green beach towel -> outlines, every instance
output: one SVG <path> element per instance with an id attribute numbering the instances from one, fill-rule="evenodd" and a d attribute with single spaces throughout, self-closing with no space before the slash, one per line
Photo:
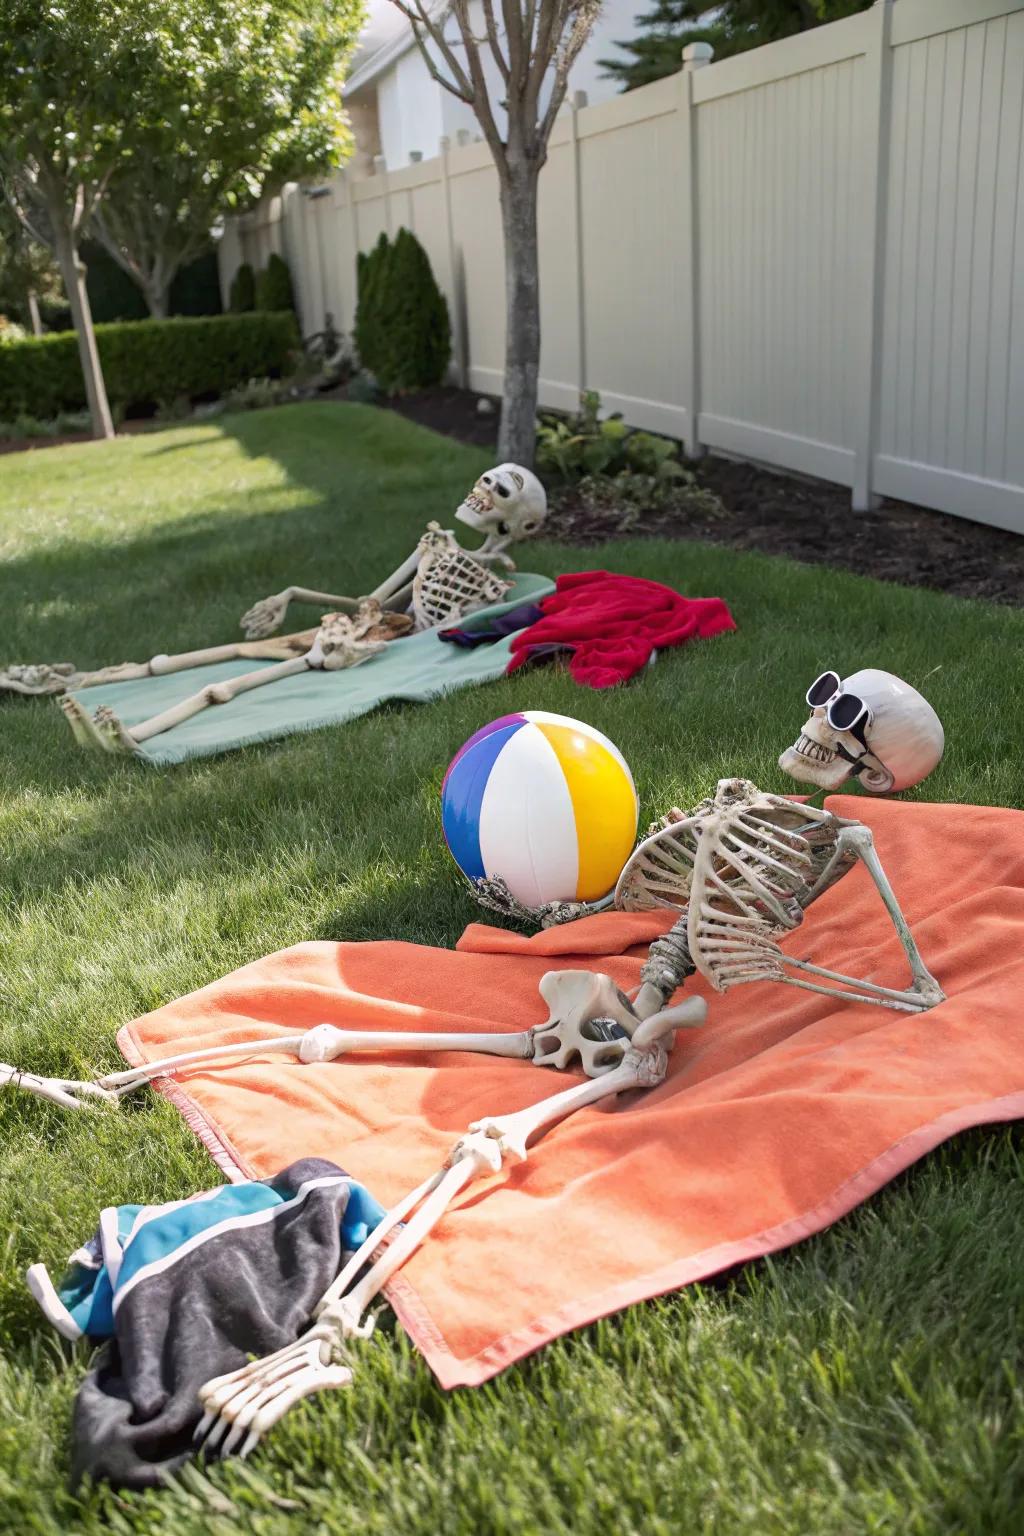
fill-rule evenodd
<path id="1" fill-rule="evenodd" d="M 390 700 L 424 702 L 455 689 L 496 679 L 504 673 L 509 660 L 511 636 L 469 650 L 440 640 L 434 630 L 393 641 L 383 652 L 354 668 L 333 672 L 311 669 L 242 695 L 226 705 L 210 707 L 179 726 L 140 745 L 140 758 L 155 765 L 172 764 L 351 720 Z M 156 677 L 83 689 L 74 694 L 91 713 L 108 704 L 129 729 L 214 683 L 278 664 L 242 659 Z M 519 571 L 505 600 L 471 615 L 473 624 L 521 605 L 538 601 L 555 589 L 548 577 Z"/>

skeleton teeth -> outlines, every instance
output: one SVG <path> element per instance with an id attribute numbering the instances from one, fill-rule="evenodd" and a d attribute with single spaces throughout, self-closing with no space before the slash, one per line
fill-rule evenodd
<path id="1" fill-rule="evenodd" d="M 798 754 L 816 762 L 831 763 L 836 755 L 833 751 L 813 741 L 802 733 L 795 746 L 795 750 Z"/>

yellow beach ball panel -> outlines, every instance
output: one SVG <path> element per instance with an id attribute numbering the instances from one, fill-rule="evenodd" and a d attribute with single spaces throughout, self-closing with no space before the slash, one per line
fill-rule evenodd
<path id="1" fill-rule="evenodd" d="M 576 721 L 533 718 L 554 750 L 565 777 L 575 819 L 578 865 L 575 899 L 585 901 L 600 899 L 613 888 L 635 842 L 639 807 L 631 773 L 620 753 L 606 737 Z"/>

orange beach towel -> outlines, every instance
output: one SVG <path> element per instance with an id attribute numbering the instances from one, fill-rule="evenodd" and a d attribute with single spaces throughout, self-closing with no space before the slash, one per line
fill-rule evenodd
<path id="1" fill-rule="evenodd" d="M 949 995 L 944 1005 L 917 1017 L 766 983 L 710 997 L 707 1026 L 678 1036 L 667 1082 L 627 1104 L 585 1110 L 549 1132 L 522 1163 L 472 1185 L 390 1286 L 396 1313 L 445 1387 L 479 1383 L 555 1336 L 612 1311 L 794 1243 L 830 1224 L 940 1142 L 966 1127 L 1024 1116 L 1024 813 L 834 797 L 828 806 L 866 821 L 927 962 Z M 127 1026 L 118 1039 L 129 1062 L 260 1033 L 297 1032 L 321 1021 L 358 1028 L 499 1030 L 524 1027 L 545 1017 L 536 982 L 551 967 L 605 969 L 624 989 L 635 985 L 647 945 L 666 925 L 666 917 L 607 913 L 529 938 L 473 924 L 453 952 L 399 943 L 308 943 L 274 954 Z M 435 1168 L 472 1119 L 530 1104 L 575 1079 L 526 1063 L 474 1055 L 360 1055 L 316 1066 L 267 1056 L 162 1084 L 230 1177 L 266 1175 L 305 1155 L 334 1158 L 389 1205 Z M 810 910 L 803 928 L 784 941 L 793 954 L 889 985 L 906 985 L 905 961 L 867 871 L 857 868 Z"/>

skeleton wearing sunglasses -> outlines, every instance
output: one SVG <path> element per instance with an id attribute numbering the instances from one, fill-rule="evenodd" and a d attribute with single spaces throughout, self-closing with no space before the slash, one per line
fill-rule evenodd
<path id="1" fill-rule="evenodd" d="M 879 795 L 899 791 L 919 783 L 935 768 L 943 755 L 944 731 L 934 710 L 916 689 L 890 673 L 868 667 L 843 680 L 835 670 L 824 671 L 807 690 L 806 701 L 812 712 L 795 743 L 780 756 L 779 766 L 797 781 L 833 791 L 855 776 L 866 790 Z"/>

